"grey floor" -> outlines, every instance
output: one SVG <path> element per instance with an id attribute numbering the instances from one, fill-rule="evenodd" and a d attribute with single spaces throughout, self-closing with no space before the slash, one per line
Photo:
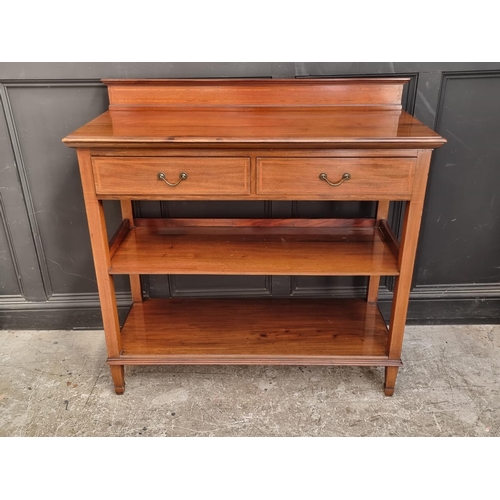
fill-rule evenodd
<path id="1" fill-rule="evenodd" d="M 115 396 L 107 364 L 103 333 L 98 331 L 0 331 L 0 436 L 500 436 L 500 326 L 475 326 L 407 327 L 403 357 L 404 367 L 400 369 L 395 395 L 391 398 L 383 396 L 383 368 L 347 367 L 250 367 L 208 366 L 126 367 L 126 393 L 122 396 Z"/>

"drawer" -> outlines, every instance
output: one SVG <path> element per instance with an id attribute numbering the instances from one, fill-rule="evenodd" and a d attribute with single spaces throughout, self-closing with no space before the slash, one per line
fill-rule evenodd
<path id="1" fill-rule="evenodd" d="M 96 190 L 97 195 L 121 195 L 142 197 L 150 195 L 163 196 L 167 199 L 203 195 L 218 195 L 225 196 L 250 194 L 250 159 L 246 157 L 92 157 Z M 167 185 L 166 181 L 173 185 Z"/>
<path id="2" fill-rule="evenodd" d="M 411 198 L 416 158 L 277 158 L 262 158 L 257 158 L 257 194 L 300 199 L 369 199 L 373 200 L 382 199 L 407 199 Z M 338 185 L 330 185 L 327 180 L 333 184 Z"/>

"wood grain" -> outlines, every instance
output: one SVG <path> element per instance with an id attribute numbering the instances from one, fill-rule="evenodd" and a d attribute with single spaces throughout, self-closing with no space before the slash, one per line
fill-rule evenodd
<path id="1" fill-rule="evenodd" d="M 129 220 L 130 225 L 133 226 L 134 224 L 134 215 L 132 203 L 130 200 L 120 200 L 120 205 L 122 217 L 123 220 Z"/>
<path id="2" fill-rule="evenodd" d="M 386 396 L 392 396 L 394 392 L 396 380 L 399 368 L 398 366 L 386 366 L 385 371 L 385 375 L 384 392 Z"/>
<path id="3" fill-rule="evenodd" d="M 367 302 L 376 303 L 378 296 L 381 277 L 379 276 L 369 276 L 368 281 L 367 293 L 366 298 Z M 388 200 L 381 200 L 377 202 L 377 210 L 376 217 L 377 225 L 380 225 L 381 220 L 387 219 L 389 211 L 390 203 Z"/>
<path id="4" fill-rule="evenodd" d="M 108 158 L 99 157 L 93 159 L 93 164 L 97 195 L 103 194 L 122 195 L 142 197 L 150 195 L 159 195 L 167 199 L 180 196 L 189 197 L 193 195 L 243 195 L 250 194 L 250 158 L 204 158 L 166 157 Z M 184 171 L 189 177 L 173 188 L 157 178 L 158 173 L 164 173 L 168 181 L 172 183 L 179 181 L 179 176 Z"/>
<path id="5" fill-rule="evenodd" d="M 117 356 L 121 350 L 121 339 L 114 284 L 113 279 L 108 273 L 110 266 L 110 254 L 103 205 L 95 196 L 95 186 L 91 164 L 90 150 L 78 150 L 77 152 L 89 229 L 98 288 L 104 327 L 108 356 Z"/>
<path id="6" fill-rule="evenodd" d="M 133 80 L 106 79 L 102 81 L 107 85 L 111 109 L 122 107 L 137 107 L 152 106 L 156 107 L 189 106 L 294 106 L 376 106 L 382 108 L 390 108 L 401 109 L 401 99 L 403 86 L 410 78 L 393 78 L 361 79 L 169 79 Z"/>
<path id="7" fill-rule="evenodd" d="M 292 228 L 327 228 L 342 227 L 346 228 L 367 227 L 374 227 L 375 223 L 375 219 L 371 218 L 358 218 L 354 219 L 344 218 L 310 219 L 299 218 L 285 219 L 276 218 L 262 219 L 256 218 L 252 219 L 238 218 L 240 219 L 224 218 L 219 218 L 215 219 L 207 218 L 136 218 L 134 226 L 143 227 L 242 227 L 275 228 L 283 227 Z"/>
<path id="8" fill-rule="evenodd" d="M 115 233 L 112 237 L 109 243 L 109 257 L 112 258 L 130 229 L 130 223 L 128 219 L 122 221 L 119 227 Z"/>
<path id="9" fill-rule="evenodd" d="M 122 330 L 123 348 L 120 357 L 107 361 L 111 363 L 134 364 L 218 363 L 231 364 L 319 364 L 400 365 L 400 360 L 388 361 L 386 353 L 387 329 L 377 307 L 358 299 L 333 300 L 323 299 L 150 299 L 138 304 L 134 304 Z"/>
<path id="10" fill-rule="evenodd" d="M 384 239 L 387 243 L 389 247 L 398 261 L 399 261 L 400 243 L 388 223 L 386 219 L 379 220 L 379 228 L 383 235 Z"/>
<path id="11" fill-rule="evenodd" d="M 130 284 L 132 299 L 135 302 L 139 302 L 143 300 L 142 293 L 142 288 L 140 275 L 129 275 Z M 131 227 L 135 226 L 135 222 L 133 208 L 131 200 L 120 200 L 121 211 L 122 213 L 122 218 L 129 221 Z"/>
<path id="12" fill-rule="evenodd" d="M 111 365 L 110 368 L 113 381 L 115 389 L 115 393 L 119 395 L 123 394 L 125 390 L 124 371 L 124 364 L 118 364 L 116 365 Z"/>
<path id="13" fill-rule="evenodd" d="M 394 293 L 389 332 L 388 351 L 390 358 L 399 358 L 401 354 L 412 280 L 414 264 L 420 228 L 431 155 L 431 151 L 421 151 L 417 161 L 417 167 L 412 200 L 407 204 L 401 239 L 401 244 L 398 264 L 401 274 L 395 281 Z"/>
<path id="14" fill-rule="evenodd" d="M 77 148 L 104 323 L 108 357 L 116 392 L 124 392 L 124 364 L 334 364 L 386 366 L 385 394 L 392 395 L 398 371 L 431 151 L 447 141 L 401 109 L 401 97 L 406 78 L 380 78 L 376 79 L 208 80 L 107 80 L 111 109 L 63 139 L 69 147 Z M 369 275 L 367 300 L 228 299 L 224 300 L 194 299 L 142 300 L 140 274 L 170 274 Z M 378 200 L 377 218 L 360 220 L 184 219 L 165 220 L 133 218 L 132 199 L 168 200 Z M 121 334 L 119 328 L 112 274 L 129 274 L 134 302 Z M 375 303 L 381 274 L 397 276 L 389 331 Z M 102 199 L 120 199 L 124 221 L 109 248 Z M 409 200 L 400 245 L 386 221 L 391 200 Z M 175 183 L 183 170 L 189 178 L 173 189 L 157 179 L 158 172 L 164 172 L 168 180 Z M 348 171 L 352 179 L 336 188 L 317 178 L 324 172 L 333 183 Z"/>
<path id="15" fill-rule="evenodd" d="M 371 227 L 349 228 L 237 227 L 136 227 L 131 229 L 112 259 L 110 274 L 202 274 L 247 275 L 399 275 L 396 258 L 383 240 L 378 229 Z"/>
<path id="16" fill-rule="evenodd" d="M 302 157 L 306 158 L 313 157 L 367 158 L 416 158 L 418 154 L 418 149 L 382 149 L 375 146 L 369 149 L 357 148 L 323 148 L 318 145 L 310 144 L 308 148 L 294 147 L 292 143 L 283 148 L 262 144 L 261 147 L 241 147 L 228 144 L 218 144 L 217 148 L 209 145 L 194 144 L 164 145 L 160 147 L 154 144 L 149 147 L 132 148 L 122 147 L 115 148 L 101 147 L 92 150 L 92 157 L 135 157 L 139 156 L 150 157 L 202 157 L 206 158 L 213 157 L 253 157 L 257 156 L 276 157 L 285 157 L 290 156 L 298 158 Z M 258 154 L 261 149 L 264 153 Z"/>
<path id="17" fill-rule="evenodd" d="M 364 111 L 357 109 L 332 110 L 310 107 L 301 110 L 275 109 L 258 109 L 176 110 L 162 111 L 158 109 L 130 111 L 108 111 L 66 137 L 63 141 L 70 147 L 131 147 L 160 148 L 185 146 L 190 148 L 231 146 L 246 147 L 252 146 L 261 149 L 267 146 L 274 148 L 279 146 L 309 148 L 406 148 L 410 149 L 439 147 L 447 141 L 403 111 Z"/>
<path id="18" fill-rule="evenodd" d="M 319 196 L 336 200 L 353 199 L 359 200 L 408 199 L 412 193 L 415 160 L 409 159 L 400 159 L 386 158 L 382 159 L 346 158 L 257 158 L 256 170 L 257 180 L 256 194 L 272 197 L 276 195 L 286 195 L 291 198 L 300 199 L 315 198 Z M 349 173 L 351 178 L 335 188 L 319 178 L 320 173 L 326 173 L 330 182 L 335 183 L 340 181 L 344 173 Z"/>

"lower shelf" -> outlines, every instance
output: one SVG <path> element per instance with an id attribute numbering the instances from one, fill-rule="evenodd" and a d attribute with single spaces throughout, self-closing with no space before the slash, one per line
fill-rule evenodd
<path id="1" fill-rule="evenodd" d="M 357 299 L 150 299 L 140 303 L 134 304 L 122 329 L 122 352 L 120 357 L 107 359 L 109 364 L 244 364 L 401 366 L 400 360 L 389 360 L 386 351 L 388 330 L 377 306 Z"/>

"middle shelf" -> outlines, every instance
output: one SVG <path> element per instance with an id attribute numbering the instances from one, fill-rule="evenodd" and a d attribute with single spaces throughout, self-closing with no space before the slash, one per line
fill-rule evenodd
<path id="1" fill-rule="evenodd" d="M 135 219 L 133 228 L 128 220 L 124 221 L 110 243 L 111 266 L 109 274 L 207 274 L 240 275 L 375 275 L 394 276 L 399 274 L 398 263 L 398 244 L 385 221 L 377 228 L 374 219 L 167 219 Z"/>

